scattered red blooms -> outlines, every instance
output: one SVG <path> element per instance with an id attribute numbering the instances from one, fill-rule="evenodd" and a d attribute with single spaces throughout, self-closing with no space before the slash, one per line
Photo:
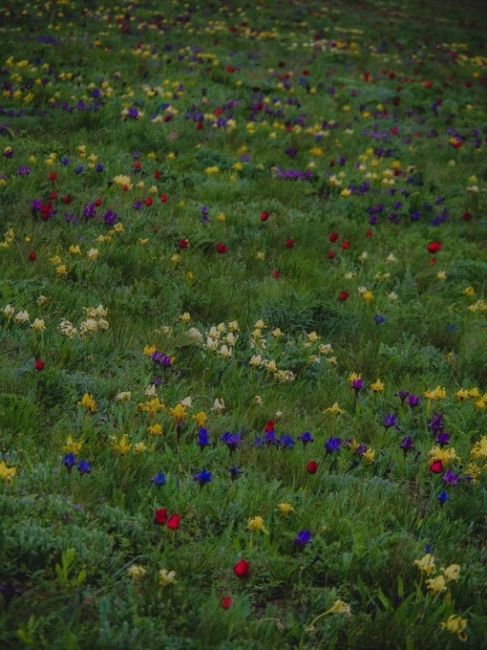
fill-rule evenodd
<path id="1" fill-rule="evenodd" d="M 260 219 L 262 222 L 266 222 L 269 218 L 270 217 L 270 213 L 266 211 L 262 211 L 260 215 Z"/>
<path id="2" fill-rule="evenodd" d="M 167 203 L 168 199 L 168 195 L 166 194 L 162 194 L 160 198 L 161 202 L 163 203 Z"/>
<path id="3" fill-rule="evenodd" d="M 329 259 L 334 259 L 336 256 L 335 252 L 330 250 L 329 252 L 328 250 L 327 257 Z"/>
<path id="4" fill-rule="evenodd" d="M 28 259 L 31 262 L 33 262 L 37 260 L 37 255 L 35 251 L 33 251 L 29 254 Z"/>
<path id="5" fill-rule="evenodd" d="M 462 219 L 467 222 L 471 220 L 472 218 L 472 214 L 469 212 L 467 211 L 466 210 L 462 216 Z"/>
<path id="6" fill-rule="evenodd" d="M 337 242 L 339 236 L 337 232 L 332 232 L 329 236 L 329 240 L 332 244 L 333 243 Z"/>
<path id="7" fill-rule="evenodd" d="M 38 358 L 35 361 L 35 370 L 40 372 L 41 371 L 44 369 L 45 365 L 44 361 L 42 359 Z"/>
<path id="8" fill-rule="evenodd" d="M 185 239 L 180 239 L 178 243 L 178 246 L 180 250 L 188 249 L 190 245 L 189 240 Z"/>
<path id="9" fill-rule="evenodd" d="M 346 240 L 341 244 L 341 248 L 344 250 L 348 250 L 350 247 L 350 242 Z"/>
<path id="10" fill-rule="evenodd" d="M 151 207 L 153 205 L 153 201 L 152 197 L 147 197 L 144 201 L 145 206 L 147 207 Z"/>
<path id="11" fill-rule="evenodd" d="M 318 463 L 315 461 L 311 461 L 307 463 L 306 468 L 307 472 L 310 474 L 315 474 L 317 471 L 318 467 Z"/>
<path id="12" fill-rule="evenodd" d="M 231 606 L 232 605 L 232 601 L 230 596 L 224 596 L 221 601 L 221 605 L 222 609 L 228 610 Z"/>
<path id="13" fill-rule="evenodd" d="M 339 300 L 343 302 L 347 300 L 348 300 L 349 296 L 348 292 L 344 291 L 341 291 L 339 295 Z"/>
<path id="14" fill-rule="evenodd" d="M 274 421 L 272 420 L 268 420 L 264 428 L 264 432 L 267 433 L 273 432 L 275 429 Z"/>
<path id="15" fill-rule="evenodd" d="M 103 200 L 101 198 L 97 198 L 95 201 L 95 205 L 98 207 L 102 206 L 103 204 Z"/>
<path id="16" fill-rule="evenodd" d="M 272 272 L 272 276 L 274 279 L 278 279 L 282 276 L 281 275 L 280 271 L 276 270 Z"/>
<path id="17" fill-rule="evenodd" d="M 228 248 L 225 244 L 221 243 L 217 243 L 215 247 L 215 250 L 217 254 L 225 254 L 227 253 L 229 249 Z"/>
<path id="18" fill-rule="evenodd" d="M 295 242 L 292 238 L 288 238 L 285 243 L 285 247 L 288 249 L 290 249 L 294 247 Z"/>
<path id="19" fill-rule="evenodd" d="M 427 249 L 430 254 L 435 254 L 442 250 L 442 244 L 439 242 L 432 242 L 428 244 Z"/>
<path id="20" fill-rule="evenodd" d="M 430 465 L 429 470 L 430 468 L 430 472 L 435 474 L 439 474 L 443 472 L 443 464 L 441 460 L 434 460 Z"/>
<path id="21" fill-rule="evenodd" d="M 63 197 L 62 198 L 62 202 L 67 205 L 68 205 L 72 202 L 72 198 L 69 194 Z"/>
<path id="22" fill-rule="evenodd" d="M 234 565 L 233 570 L 235 575 L 239 578 L 244 578 L 248 576 L 250 572 L 250 563 L 244 560 L 240 560 Z"/>

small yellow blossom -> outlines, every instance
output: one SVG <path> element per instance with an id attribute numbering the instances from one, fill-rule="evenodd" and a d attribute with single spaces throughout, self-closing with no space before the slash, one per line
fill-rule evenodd
<path id="1" fill-rule="evenodd" d="M 441 571 L 447 582 L 454 581 L 458 581 L 460 575 L 460 571 L 461 567 L 457 564 L 452 564 L 445 568 L 442 567 Z"/>
<path id="2" fill-rule="evenodd" d="M 157 351 L 157 349 L 155 345 L 146 345 L 144 348 L 143 352 L 145 356 L 150 357 Z"/>
<path id="3" fill-rule="evenodd" d="M 341 599 L 337 599 L 333 604 L 329 610 L 327 610 L 327 613 L 334 614 L 343 614 L 347 616 L 351 616 L 351 610 L 350 606 Z"/>
<path id="4" fill-rule="evenodd" d="M 441 623 L 440 628 L 446 630 L 451 633 L 455 634 L 460 641 L 467 641 L 467 636 L 465 631 L 467 626 L 467 620 L 455 615 L 451 615 L 445 622 Z"/>
<path id="5" fill-rule="evenodd" d="M 448 448 L 442 448 L 438 446 L 435 446 L 428 452 L 430 460 L 440 460 L 444 466 L 448 466 L 450 464 L 455 460 L 459 460 L 456 450 L 452 447 Z"/>
<path id="6" fill-rule="evenodd" d="M 380 379 L 377 379 L 376 381 L 371 384 L 370 383 L 370 388 L 373 392 L 377 393 L 381 393 L 384 392 L 385 387 L 383 383 Z"/>
<path id="7" fill-rule="evenodd" d="M 434 401 L 439 400 L 445 399 L 446 395 L 446 390 L 438 385 L 435 389 L 429 391 L 425 391 L 424 396 L 426 399 Z"/>
<path id="8" fill-rule="evenodd" d="M 115 397 L 115 401 L 123 403 L 128 401 L 131 397 L 131 392 L 129 391 L 123 391 L 118 393 Z"/>
<path id="9" fill-rule="evenodd" d="M 127 574 L 136 582 L 139 582 L 146 574 L 146 570 L 142 565 L 134 564 L 135 565 L 131 565 L 127 570 Z"/>
<path id="10" fill-rule="evenodd" d="M 363 295 L 361 296 L 364 301 L 368 303 L 374 301 L 374 294 L 369 290 L 367 290 L 361 294 Z"/>
<path id="11" fill-rule="evenodd" d="M 6 485 L 11 485 L 15 476 L 17 471 L 16 467 L 8 467 L 4 461 L 0 461 L 0 478 L 8 484 Z"/>
<path id="12" fill-rule="evenodd" d="M 285 516 L 289 515 L 290 513 L 294 511 L 294 509 L 292 505 L 286 502 L 283 502 L 278 504 L 278 509 L 281 514 Z"/>
<path id="13" fill-rule="evenodd" d="M 161 569 L 159 572 L 159 584 L 161 587 L 165 587 L 176 582 L 176 571 L 169 571 L 166 569 Z"/>
<path id="14" fill-rule="evenodd" d="M 74 441 L 71 435 L 69 435 L 66 440 L 66 442 L 63 448 L 63 452 L 66 453 L 78 454 L 80 451 L 83 445 L 83 441 L 77 441 L 79 442 Z"/>
<path id="15" fill-rule="evenodd" d="M 436 576 L 436 577 L 428 579 L 426 582 L 427 587 L 432 593 L 437 594 L 444 592 L 447 588 L 445 578 L 441 575 Z"/>
<path id="16" fill-rule="evenodd" d="M 45 331 L 46 328 L 44 320 L 39 318 L 37 318 L 32 322 L 31 327 L 35 332 L 41 332 Z"/>
<path id="17" fill-rule="evenodd" d="M 263 518 L 260 516 L 256 516 L 248 519 L 247 528 L 253 532 L 263 532 L 264 534 L 268 534 L 268 531 L 265 526 Z"/>
<path id="18" fill-rule="evenodd" d="M 162 434 L 163 430 L 162 425 L 159 423 L 154 423 L 148 427 L 148 433 L 152 436 L 159 436 Z"/>
<path id="19" fill-rule="evenodd" d="M 436 276 L 438 280 L 443 281 L 444 281 L 447 279 L 447 275 L 445 271 L 443 270 L 442 270 L 438 272 Z"/>
<path id="20" fill-rule="evenodd" d="M 414 564 L 418 566 L 419 570 L 423 573 L 427 575 L 431 575 L 435 570 L 435 558 L 430 554 L 426 554 L 420 559 L 414 561 Z"/>
<path id="21" fill-rule="evenodd" d="M 487 436 L 482 436 L 480 440 L 474 444 L 471 450 L 471 456 L 473 460 L 487 460 Z"/>
<path id="22" fill-rule="evenodd" d="M 112 449 L 117 453 L 121 455 L 125 455 L 129 452 L 131 448 L 131 444 L 129 442 L 128 436 L 129 435 L 125 434 L 118 439 L 114 436 L 111 437 Z"/>
<path id="23" fill-rule="evenodd" d="M 184 312 L 179 318 L 180 321 L 185 324 L 191 322 L 191 316 L 189 312 Z"/>
<path id="24" fill-rule="evenodd" d="M 332 406 L 325 409 L 324 413 L 329 413 L 336 416 L 345 413 L 345 410 L 340 407 L 339 406 L 337 402 L 335 402 Z"/>
<path id="25" fill-rule="evenodd" d="M 206 413 L 202 411 L 200 411 L 193 416 L 193 419 L 196 423 L 198 427 L 205 427 L 208 418 L 207 417 Z"/>
<path id="26" fill-rule="evenodd" d="M 475 294 L 475 289 L 471 286 L 469 286 L 463 290 L 463 294 L 467 296 L 468 297 L 473 297 Z"/>
<path id="27" fill-rule="evenodd" d="M 372 464 L 375 460 L 375 452 L 374 450 L 369 448 L 362 456 L 364 460 L 367 464 Z"/>
<path id="28" fill-rule="evenodd" d="M 92 395 L 85 393 L 82 397 L 81 402 L 80 400 L 80 405 L 88 411 L 93 412 L 95 412 L 97 407 L 96 402 Z"/>
<path id="29" fill-rule="evenodd" d="M 171 417 L 173 417 L 176 422 L 181 422 L 185 419 L 186 415 L 186 410 L 184 406 L 180 403 L 175 406 L 175 407 L 170 409 L 170 413 Z"/>

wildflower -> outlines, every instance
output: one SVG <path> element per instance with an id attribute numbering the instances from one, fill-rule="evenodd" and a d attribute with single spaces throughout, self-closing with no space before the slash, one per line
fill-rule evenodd
<path id="1" fill-rule="evenodd" d="M 452 634 L 456 634 L 457 638 L 461 641 L 467 641 L 467 636 L 465 632 L 467 625 L 467 620 L 455 615 L 451 615 L 445 622 L 441 623 L 440 628 L 446 630 Z"/>
<path id="2" fill-rule="evenodd" d="M 248 576 L 250 572 L 250 563 L 246 561 L 241 559 L 234 565 L 233 570 L 234 574 L 239 578 L 244 578 Z"/>
<path id="3" fill-rule="evenodd" d="M 410 436 L 406 436 L 401 442 L 400 447 L 403 451 L 405 455 L 408 451 L 410 451 L 414 450 L 414 444 L 413 440 Z"/>
<path id="4" fill-rule="evenodd" d="M 80 460 L 77 465 L 78 470 L 81 475 L 90 473 L 91 471 L 91 464 L 89 461 L 85 460 Z"/>
<path id="5" fill-rule="evenodd" d="M 329 454 L 337 453 L 340 451 L 342 444 L 342 440 L 339 438 L 335 438 L 331 437 L 325 444 L 325 449 L 328 455 Z"/>
<path id="6" fill-rule="evenodd" d="M 138 582 L 142 580 L 142 579 L 146 574 L 146 570 L 142 565 L 134 564 L 127 569 L 127 573 L 131 579 L 132 578 L 135 582 Z"/>
<path id="7" fill-rule="evenodd" d="M 31 328 L 36 332 L 41 332 L 45 331 L 46 328 L 44 320 L 39 318 L 36 318 L 31 325 Z"/>
<path id="8" fill-rule="evenodd" d="M 299 436 L 298 435 L 298 439 L 303 443 L 303 446 L 307 446 L 305 445 L 311 443 L 315 440 L 310 432 L 305 432 Z"/>
<path id="9" fill-rule="evenodd" d="M 177 514 L 172 514 L 169 518 L 166 523 L 167 528 L 171 530 L 178 530 L 180 526 L 181 516 Z"/>
<path id="10" fill-rule="evenodd" d="M 384 392 L 384 387 L 385 389 L 383 382 L 379 379 L 376 380 L 376 381 L 369 385 L 369 389 L 376 393 L 380 393 Z"/>
<path id="11" fill-rule="evenodd" d="M 341 599 L 337 599 L 333 604 L 329 610 L 327 610 L 327 613 L 334 614 L 343 614 L 346 616 L 351 616 L 351 610 L 350 606 Z"/>
<path id="12" fill-rule="evenodd" d="M 448 501 L 449 497 L 448 493 L 446 491 L 442 491 L 438 496 L 438 501 L 441 507 L 442 506 Z"/>
<path id="13" fill-rule="evenodd" d="M 393 414 L 388 414 L 384 416 L 383 420 L 383 424 L 386 429 L 388 428 L 397 427 L 397 419 L 395 415 Z"/>
<path id="14" fill-rule="evenodd" d="M 443 465 L 441 460 L 434 460 L 430 465 L 429 470 L 430 468 L 430 472 L 436 474 L 440 474 L 443 470 Z"/>
<path id="15" fill-rule="evenodd" d="M 345 409 L 340 408 L 337 402 L 335 402 L 332 406 L 325 409 L 325 413 L 326 412 L 336 416 L 345 413 Z"/>
<path id="16" fill-rule="evenodd" d="M 195 481 L 199 483 L 200 487 L 204 486 L 206 484 L 211 482 L 212 480 L 212 472 L 209 472 L 203 469 L 202 471 L 197 474 L 194 475 L 193 478 Z"/>
<path id="17" fill-rule="evenodd" d="M 283 503 L 279 503 L 277 507 L 279 511 L 283 516 L 289 515 L 292 511 L 293 513 L 294 509 L 292 505 L 286 502 L 281 502 Z"/>
<path id="18" fill-rule="evenodd" d="M 45 364 L 43 360 L 39 358 L 36 358 L 34 366 L 36 371 L 40 371 L 39 372 L 43 370 L 45 366 Z"/>
<path id="19" fill-rule="evenodd" d="M 268 534 L 268 531 L 265 526 L 263 518 L 260 516 L 254 516 L 256 517 L 249 518 L 247 523 L 247 527 L 250 531 L 255 532 L 263 532 L 264 534 Z"/>
<path id="20" fill-rule="evenodd" d="M 441 575 L 437 576 L 426 581 L 427 588 L 435 595 L 447 590 L 445 578 Z"/>
<path id="21" fill-rule="evenodd" d="M 154 521 L 158 526 L 163 525 L 167 522 L 168 518 L 168 510 L 167 508 L 163 508 L 154 511 Z"/>
<path id="22" fill-rule="evenodd" d="M 194 415 L 192 419 L 196 422 L 197 426 L 201 428 L 205 426 L 208 418 L 207 417 L 206 413 L 202 411 L 201 411 Z"/>
<path id="23" fill-rule="evenodd" d="M 302 548 L 304 547 L 312 541 L 312 535 L 310 531 L 306 529 L 301 531 L 300 531 L 295 538 L 294 542 L 296 546 Z"/>
<path id="24" fill-rule="evenodd" d="M 443 477 L 443 479 L 444 483 L 448 486 L 453 486 L 458 485 L 460 479 L 459 475 L 453 473 L 452 471 L 448 469 L 445 473 Z"/>
<path id="25" fill-rule="evenodd" d="M 161 569 L 158 574 L 159 578 L 159 584 L 161 587 L 165 587 L 176 582 L 176 571 L 169 571 L 165 569 Z"/>
<path id="26" fill-rule="evenodd" d="M 91 412 L 95 412 L 97 407 L 96 402 L 91 394 L 85 393 L 82 398 L 80 402 L 80 405 L 86 410 Z"/>
<path id="27" fill-rule="evenodd" d="M 418 566 L 419 570 L 423 573 L 427 575 L 431 575 L 435 570 L 435 560 L 433 556 L 429 553 L 425 554 L 420 560 L 414 560 L 414 564 Z"/>
<path id="28" fill-rule="evenodd" d="M 225 404 L 223 399 L 220 399 L 216 398 L 212 409 L 214 411 L 217 413 L 222 413 L 225 409 Z"/>
<path id="29" fill-rule="evenodd" d="M 357 379 L 352 380 L 351 385 L 352 389 L 356 391 L 356 395 L 358 395 L 359 391 L 363 389 L 364 385 L 363 379 L 359 378 L 355 378 Z"/>
<path id="30" fill-rule="evenodd" d="M 164 486 L 166 483 L 166 478 L 164 472 L 160 472 L 154 476 L 151 480 L 151 482 L 154 486 L 159 487 Z"/>
<path id="31" fill-rule="evenodd" d="M 311 474 L 315 474 L 317 471 L 318 467 L 318 463 L 315 462 L 315 461 L 311 461 L 307 463 L 306 467 L 306 471 Z"/>
<path id="32" fill-rule="evenodd" d="M 184 406 L 180 403 L 175 406 L 175 407 L 170 409 L 170 414 L 177 423 L 179 423 L 183 422 L 186 416 L 186 410 Z"/>
<path id="33" fill-rule="evenodd" d="M 17 467 L 8 467 L 4 461 L 0 461 L 0 479 L 6 482 L 7 485 L 11 485 L 15 476 L 17 471 Z"/>
<path id="34" fill-rule="evenodd" d="M 361 296 L 364 301 L 368 303 L 374 301 L 374 295 L 371 291 L 367 290 L 364 292 L 363 292 Z"/>
<path id="35" fill-rule="evenodd" d="M 228 610 L 231 607 L 232 601 L 230 596 L 224 596 L 221 601 L 221 605 L 222 609 Z"/>

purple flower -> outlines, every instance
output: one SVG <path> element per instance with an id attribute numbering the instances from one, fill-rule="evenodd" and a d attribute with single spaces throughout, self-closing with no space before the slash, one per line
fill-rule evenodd
<path id="1" fill-rule="evenodd" d="M 449 499 L 448 493 L 446 491 L 442 491 L 438 496 L 438 500 L 441 506 L 443 506 L 445 502 Z"/>
<path id="2" fill-rule="evenodd" d="M 458 484 L 460 479 L 459 475 L 455 474 L 451 470 L 447 470 L 444 475 L 443 478 L 444 483 L 448 486 L 454 486 Z"/>
<path id="3" fill-rule="evenodd" d="M 209 434 L 206 428 L 200 428 L 198 432 L 198 446 L 199 446 L 202 451 L 205 447 L 210 445 Z"/>
<path id="4" fill-rule="evenodd" d="M 152 484 L 158 487 L 163 486 L 166 484 L 166 478 L 163 472 L 161 472 L 157 474 L 150 480 Z"/>
<path id="5" fill-rule="evenodd" d="M 225 432 L 220 438 L 220 441 L 227 445 L 230 452 L 234 452 L 237 448 L 241 441 L 241 436 L 237 433 L 233 434 L 229 432 Z"/>
<path id="6" fill-rule="evenodd" d="M 409 407 L 414 408 L 418 407 L 420 403 L 420 399 L 418 396 L 413 394 L 409 394 L 406 399 L 407 403 L 408 403 Z"/>
<path id="7" fill-rule="evenodd" d="M 154 363 L 162 368 L 166 368 L 171 367 L 171 358 L 168 356 L 160 352 L 157 351 L 152 354 L 151 358 Z"/>
<path id="8" fill-rule="evenodd" d="M 22 166 L 17 169 L 17 175 L 22 176 L 29 176 L 31 172 L 31 169 L 27 166 Z"/>
<path id="9" fill-rule="evenodd" d="M 89 203 L 91 204 L 86 204 L 83 211 L 83 217 L 88 220 L 89 219 L 94 218 L 96 215 L 96 204 L 94 203 Z"/>
<path id="10" fill-rule="evenodd" d="M 402 403 L 406 400 L 409 395 L 410 394 L 406 391 L 401 390 L 395 395 L 399 397 Z"/>
<path id="11" fill-rule="evenodd" d="M 363 389 L 364 385 L 364 383 L 362 379 L 358 378 L 356 379 L 354 379 L 351 384 L 352 389 L 356 391 L 357 395 L 359 391 Z"/>
<path id="12" fill-rule="evenodd" d="M 428 428 L 433 434 L 437 434 L 443 432 L 444 421 L 443 420 L 443 414 L 439 413 L 435 413 L 432 417 L 428 424 Z"/>
<path id="13" fill-rule="evenodd" d="M 91 464 L 89 461 L 85 460 L 80 460 L 77 465 L 78 470 L 81 475 L 90 473 L 91 471 Z"/>
<path id="14" fill-rule="evenodd" d="M 405 454 L 410 451 L 414 450 L 414 444 L 413 440 L 410 436 L 407 436 L 401 441 L 400 446 L 404 453 Z"/>
<path id="15" fill-rule="evenodd" d="M 63 463 L 66 468 L 70 473 L 72 469 L 76 464 L 77 463 L 75 455 L 71 453 L 67 453 L 63 458 Z"/>
<path id="16" fill-rule="evenodd" d="M 111 210 L 108 210 L 104 215 L 103 220 L 104 218 L 104 223 L 108 226 L 114 226 L 118 221 L 118 215 Z"/>
<path id="17" fill-rule="evenodd" d="M 234 466 L 230 468 L 230 476 L 232 480 L 236 480 L 240 475 L 243 472 L 238 467 Z"/>
<path id="18" fill-rule="evenodd" d="M 309 530 L 305 529 L 305 530 L 300 531 L 295 538 L 294 542 L 297 546 L 302 548 L 304 547 L 311 542 L 312 538 L 312 534 Z"/>
<path id="19" fill-rule="evenodd" d="M 337 453 L 341 450 L 342 440 L 339 438 L 335 438 L 331 437 L 325 444 L 325 448 L 326 452 L 331 454 L 333 453 Z"/>
<path id="20" fill-rule="evenodd" d="M 448 444 L 449 444 L 450 435 L 446 432 L 441 432 L 437 434 L 436 438 L 436 442 L 442 447 Z"/>
<path id="21" fill-rule="evenodd" d="M 397 419 L 395 415 L 396 414 L 388 414 L 384 416 L 383 420 L 383 424 L 386 429 L 388 428 L 397 427 Z"/>
<path id="22" fill-rule="evenodd" d="M 292 449 L 294 446 L 294 440 L 291 436 L 287 435 L 282 435 L 280 439 L 279 440 L 279 445 L 281 448 L 288 449 Z"/>

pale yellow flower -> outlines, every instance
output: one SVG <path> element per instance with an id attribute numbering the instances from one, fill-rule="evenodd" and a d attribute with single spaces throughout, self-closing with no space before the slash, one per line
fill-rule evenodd
<path id="1" fill-rule="evenodd" d="M 428 579 L 426 583 L 428 589 L 435 594 L 443 593 L 447 588 L 445 579 L 443 575 L 439 575 L 435 577 Z"/>
<path id="2" fill-rule="evenodd" d="M 441 569 L 442 572 L 447 582 L 454 581 L 458 581 L 460 575 L 460 571 L 461 567 L 457 564 L 452 564 L 447 567 Z"/>
<path id="3" fill-rule="evenodd" d="M 263 532 L 264 534 L 268 534 L 268 531 L 265 526 L 263 518 L 260 516 L 254 516 L 256 517 L 249 518 L 247 524 L 247 528 L 253 532 Z"/>
<path id="4" fill-rule="evenodd" d="M 292 505 L 286 502 L 281 502 L 283 503 L 279 503 L 277 507 L 280 513 L 285 516 L 289 515 L 290 513 L 294 511 L 294 509 Z"/>
<path id="5" fill-rule="evenodd" d="M 417 565 L 421 572 L 427 575 L 431 575 L 435 570 L 435 558 L 430 554 L 425 554 L 421 559 L 413 561 L 415 565 Z"/>
<path id="6" fill-rule="evenodd" d="M 159 584 L 161 587 L 165 587 L 176 582 L 176 571 L 169 571 L 166 569 L 161 569 L 159 572 Z"/>
<path id="7" fill-rule="evenodd" d="M 136 582 L 139 582 L 146 574 L 146 570 L 142 565 L 134 564 L 135 565 L 131 565 L 127 570 L 127 574 Z"/>
<path id="8" fill-rule="evenodd" d="M 451 615 L 447 620 L 440 625 L 441 629 L 447 630 L 449 632 L 456 635 L 460 641 L 467 641 L 467 636 L 465 631 L 467 626 L 467 620 L 455 615 Z"/>
<path id="9" fill-rule="evenodd" d="M 17 471 L 16 467 L 8 467 L 4 461 L 0 461 L 0 478 L 8 484 L 6 485 L 11 485 L 15 476 Z"/>

